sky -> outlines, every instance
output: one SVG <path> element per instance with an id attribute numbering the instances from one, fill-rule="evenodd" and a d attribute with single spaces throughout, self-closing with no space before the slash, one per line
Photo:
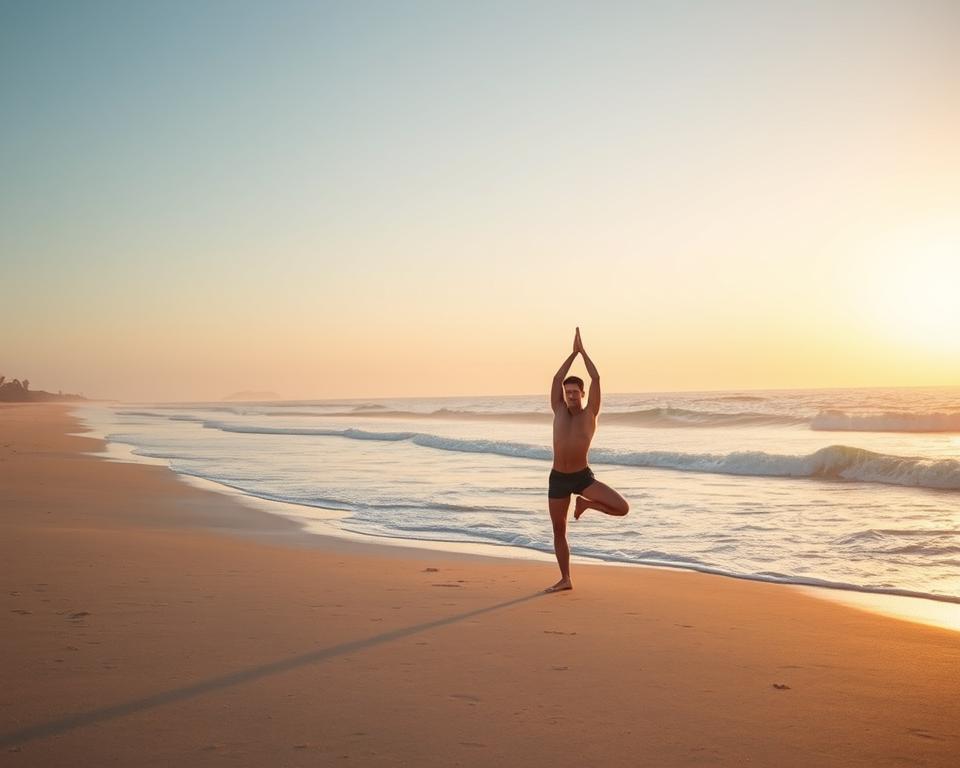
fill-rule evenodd
<path id="1" fill-rule="evenodd" d="M 960 384 L 960 5 L 952 0 L 576 2 L 65 2 L 0 0 L 0 375 L 30 379 L 32 387 L 133 401 L 218 399 L 238 391 L 271 391 L 289 399 L 544 393 L 570 348 L 576 325 L 610 392 Z"/>

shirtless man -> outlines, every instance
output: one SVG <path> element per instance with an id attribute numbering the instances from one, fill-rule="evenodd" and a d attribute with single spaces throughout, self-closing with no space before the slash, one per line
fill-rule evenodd
<path id="1" fill-rule="evenodd" d="M 551 392 L 551 403 L 554 414 L 553 431 L 554 460 L 549 479 L 548 503 L 553 528 L 555 552 L 561 573 L 561 580 L 544 591 L 553 592 L 572 589 L 569 566 L 570 553 L 566 537 L 566 525 L 571 494 L 577 494 L 573 519 L 578 520 L 587 509 L 594 509 L 609 515 L 622 516 L 628 513 L 629 505 L 621 495 L 603 483 L 596 480 L 587 463 L 587 456 L 595 430 L 601 402 L 599 373 L 584 348 L 577 327 L 573 347 L 573 351 L 554 376 Z M 591 380 L 587 405 L 583 405 L 584 383 L 580 378 L 573 376 L 565 378 L 578 353 L 582 356 Z"/>

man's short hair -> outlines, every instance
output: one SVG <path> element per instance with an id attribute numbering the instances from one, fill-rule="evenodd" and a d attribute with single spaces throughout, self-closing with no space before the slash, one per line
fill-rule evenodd
<path id="1" fill-rule="evenodd" d="M 569 376 L 563 381 L 563 385 L 565 386 L 572 383 L 577 384 L 581 391 L 584 391 L 584 381 L 580 377 L 574 376 Z"/>

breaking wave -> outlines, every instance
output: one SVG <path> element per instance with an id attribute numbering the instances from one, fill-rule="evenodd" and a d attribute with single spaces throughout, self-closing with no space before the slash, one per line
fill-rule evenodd
<path id="1" fill-rule="evenodd" d="M 756 451 L 719 454 L 654 451 L 631 452 L 615 450 L 595 449 L 590 453 L 591 463 L 740 476 L 806 478 L 873 483 L 943 490 L 960 490 L 960 461 L 953 459 L 929 459 L 888 455 L 836 444 L 806 455 L 783 455 Z M 461 453 L 484 453 L 518 458 L 550 461 L 553 451 L 547 446 L 513 442 L 454 438 L 419 432 L 375 432 L 357 429 L 285 428 L 235 425 L 207 420 L 203 427 L 233 433 L 330 437 L 377 441 L 409 441 L 418 446 Z"/>

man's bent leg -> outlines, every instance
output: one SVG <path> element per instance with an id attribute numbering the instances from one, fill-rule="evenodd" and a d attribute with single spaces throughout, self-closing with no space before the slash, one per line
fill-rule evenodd
<path id="1" fill-rule="evenodd" d="M 576 501 L 574 515 L 574 519 L 578 520 L 587 509 L 595 509 L 609 515 L 616 516 L 625 516 L 629 511 L 629 504 L 620 494 L 602 482 L 596 481 L 584 489 Z"/>
<path id="2" fill-rule="evenodd" d="M 544 591 L 552 592 L 572 589 L 569 564 L 570 554 L 566 534 L 567 517 L 569 506 L 569 497 L 565 498 L 549 498 L 548 503 L 553 529 L 555 553 L 561 573 L 561 580 Z"/>

